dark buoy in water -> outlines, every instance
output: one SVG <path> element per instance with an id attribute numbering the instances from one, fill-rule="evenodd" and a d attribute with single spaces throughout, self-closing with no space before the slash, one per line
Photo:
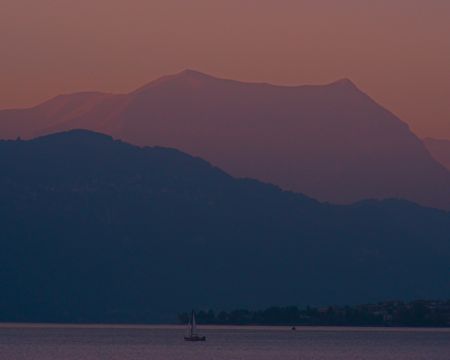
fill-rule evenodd
<path id="1" fill-rule="evenodd" d="M 292 331 L 296 331 L 296 327 L 294 326 L 292 326 L 291 329 Z"/>

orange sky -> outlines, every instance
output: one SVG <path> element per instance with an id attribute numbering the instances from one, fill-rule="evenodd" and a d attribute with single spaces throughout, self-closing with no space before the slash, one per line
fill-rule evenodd
<path id="1" fill-rule="evenodd" d="M 419 135 L 450 138 L 450 0 L 0 0 L 0 108 L 20 107 L 32 105 L 60 93 L 88 90 L 123 92 L 131 90 L 161 75 L 192 68 L 223 77 L 252 81 L 262 81 L 281 84 L 324 83 L 344 77 L 350 78 L 361 88 L 408 123 Z"/>

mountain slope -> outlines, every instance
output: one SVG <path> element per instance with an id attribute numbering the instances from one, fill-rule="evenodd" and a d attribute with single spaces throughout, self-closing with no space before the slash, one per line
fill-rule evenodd
<path id="1" fill-rule="evenodd" d="M 243 306 L 251 308 L 279 304 L 329 304 L 362 303 L 384 299 L 437 298 L 450 296 L 450 228 L 449 213 L 397 200 L 367 201 L 348 206 L 322 204 L 307 197 L 252 180 L 235 179 L 204 161 L 172 149 L 158 148 L 138 148 L 103 135 L 84 131 L 73 131 L 26 141 L 0 141 L 0 226 L 2 230 L 0 260 L 0 321 L 79 321 L 132 322 L 173 320 L 177 312 L 194 307 L 233 308 Z"/>
<path id="2" fill-rule="evenodd" d="M 449 170 L 450 170 L 450 140 L 440 139 L 426 138 L 422 140 L 426 146 L 428 150 L 435 159 L 435 160 L 439 162 Z"/>
<path id="3" fill-rule="evenodd" d="M 323 86 L 277 86 L 220 79 L 190 70 L 161 78 L 129 94 L 116 96 L 100 94 L 91 95 L 80 105 L 71 107 L 81 95 L 67 96 L 71 105 L 58 112 L 36 116 L 36 110 L 17 110 L 12 117 L 11 112 L 0 112 L 0 133 L 3 137 L 30 136 L 75 128 L 85 128 L 109 134 L 135 144 L 173 147 L 208 160 L 234 176 L 254 178 L 280 186 L 285 189 L 302 192 L 320 200 L 341 203 L 349 203 L 367 198 L 403 198 L 434 207 L 450 208 L 450 173 L 432 158 L 422 143 L 401 120 L 378 105 L 347 79 Z"/>

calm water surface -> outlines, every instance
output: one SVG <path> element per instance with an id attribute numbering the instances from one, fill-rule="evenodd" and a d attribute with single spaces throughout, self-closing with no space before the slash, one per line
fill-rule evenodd
<path id="1" fill-rule="evenodd" d="M 339 360 L 374 359 L 417 360 L 450 360 L 450 329 L 396 329 L 346 328 L 299 328 L 296 332 L 286 328 L 256 327 L 202 327 L 200 332 L 208 337 L 205 343 L 190 343 L 183 340 L 184 328 L 175 326 L 83 326 L 9 325 L 0 325 L 0 360 L 95 360 L 99 359 L 112 360 L 207 360 L 211 359 L 250 360 L 281 359 L 290 360 L 298 359 L 323 360 L 334 359 Z"/>

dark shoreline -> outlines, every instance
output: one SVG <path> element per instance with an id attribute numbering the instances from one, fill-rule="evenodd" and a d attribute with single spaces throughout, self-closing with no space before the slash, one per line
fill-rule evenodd
<path id="1" fill-rule="evenodd" d="M 247 326 L 306 327 L 354 327 L 365 328 L 369 327 L 380 328 L 450 328 L 450 300 L 417 300 L 408 302 L 400 301 L 389 301 L 372 304 L 367 304 L 347 306 L 308 307 L 287 306 L 283 307 L 275 306 L 260 310 L 239 309 L 228 311 L 201 310 L 195 312 L 198 325 L 226 326 Z M 47 324 L 52 325 L 65 324 L 69 325 L 120 326 L 182 325 L 188 323 L 188 312 L 177 315 L 172 312 L 151 314 L 138 312 L 122 311 L 98 313 L 92 312 L 81 313 L 73 311 L 55 315 L 50 317 L 43 314 L 39 316 L 8 316 L 6 312 L 0 316 L 0 324 Z"/>
<path id="2" fill-rule="evenodd" d="M 245 309 L 237 309 L 229 312 L 223 311 L 216 313 L 212 310 L 197 312 L 197 322 L 201 324 L 222 325 L 248 325 L 271 326 L 341 326 L 364 327 L 450 327 L 450 300 L 417 300 L 412 302 L 394 301 L 381 302 L 374 304 L 368 304 L 348 306 L 307 307 L 303 308 L 292 306 L 280 307 L 276 306 L 261 310 L 254 311 Z M 182 313 L 178 316 L 180 323 L 187 323 L 187 313 Z"/>

